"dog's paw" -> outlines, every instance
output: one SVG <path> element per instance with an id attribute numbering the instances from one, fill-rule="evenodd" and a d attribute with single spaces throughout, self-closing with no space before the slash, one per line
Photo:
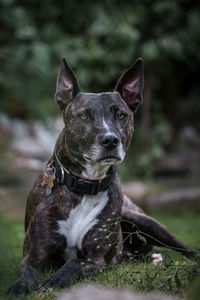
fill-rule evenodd
<path id="1" fill-rule="evenodd" d="M 153 253 L 151 256 L 152 262 L 155 266 L 156 265 L 164 260 L 163 259 L 163 258 L 161 254 L 159 253 Z"/>
<path id="2" fill-rule="evenodd" d="M 45 280 L 38 286 L 37 291 L 50 291 L 56 288 L 65 288 L 69 286 L 68 282 L 69 281 L 64 278 L 55 274 Z"/>
<path id="3" fill-rule="evenodd" d="M 29 282 L 22 280 L 19 279 L 17 280 L 8 288 L 7 293 L 8 294 L 17 295 L 24 294 L 28 294 L 32 291 L 34 290 L 35 286 L 35 284 L 31 282 Z"/>

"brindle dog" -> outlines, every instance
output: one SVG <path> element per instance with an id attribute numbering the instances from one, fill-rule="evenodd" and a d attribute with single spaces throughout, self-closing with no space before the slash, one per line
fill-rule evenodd
<path id="1" fill-rule="evenodd" d="M 44 290 L 59 287 L 69 287 L 74 280 L 98 270 L 106 265 L 119 264 L 124 259 L 130 256 L 135 258 L 144 256 L 152 249 L 153 245 L 170 247 L 188 256 L 193 252 L 190 248 L 179 241 L 162 225 L 147 215 L 122 194 L 118 177 L 116 171 L 116 166 L 123 161 L 126 152 L 134 129 L 133 116 L 138 106 L 142 101 L 143 75 L 142 60 L 140 59 L 122 74 L 113 92 L 95 93 L 85 93 L 81 91 L 78 81 L 63 57 L 58 75 L 55 99 L 63 113 L 64 127 L 57 140 L 53 154 L 45 168 L 44 174 L 39 175 L 29 196 L 26 209 L 25 228 L 26 233 L 23 250 L 23 259 L 20 266 L 18 279 L 11 286 L 8 291 L 15 294 L 28 293 L 35 289 Z M 61 268 L 38 286 L 37 283 L 44 267 L 53 259 L 63 259 Z"/>

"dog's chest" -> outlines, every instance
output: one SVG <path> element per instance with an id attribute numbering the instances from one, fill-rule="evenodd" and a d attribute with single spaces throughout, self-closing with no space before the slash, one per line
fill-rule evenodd
<path id="1" fill-rule="evenodd" d="M 65 252 L 67 258 L 70 256 L 76 256 L 77 249 L 82 250 L 82 242 L 85 236 L 92 227 L 98 223 L 98 216 L 106 205 L 108 201 L 108 191 L 103 191 L 94 196 L 86 195 L 82 197 L 81 203 L 71 210 L 66 220 L 59 220 L 58 223 L 59 228 L 58 232 L 66 237 L 67 245 Z"/>

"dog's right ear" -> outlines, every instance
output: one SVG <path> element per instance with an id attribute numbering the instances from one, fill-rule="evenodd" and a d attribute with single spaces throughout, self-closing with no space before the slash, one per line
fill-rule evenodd
<path id="1" fill-rule="evenodd" d="M 61 63 L 60 68 L 58 74 L 56 87 L 55 100 L 58 105 L 62 111 L 66 106 L 67 106 L 69 102 L 75 98 L 77 94 L 81 91 L 78 81 L 75 75 L 67 63 L 65 57 L 63 57 Z"/>
<path id="2" fill-rule="evenodd" d="M 136 111 L 138 106 L 142 101 L 142 94 L 144 77 L 143 72 L 143 68 L 142 59 L 140 58 L 136 60 L 135 64 L 130 67 L 129 69 L 124 72 L 118 81 L 116 86 L 114 90 L 115 91 L 119 92 L 121 96 L 127 104 L 132 111 L 134 112 Z"/>

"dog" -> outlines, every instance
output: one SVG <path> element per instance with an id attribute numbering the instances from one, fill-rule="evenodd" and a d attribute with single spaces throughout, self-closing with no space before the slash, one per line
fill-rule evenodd
<path id="1" fill-rule="evenodd" d="M 138 59 L 133 65 L 122 74 L 112 92 L 94 93 L 86 93 L 82 92 L 77 78 L 63 56 L 57 80 L 55 99 L 63 114 L 64 126 L 56 142 L 54 152 L 44 169 L 43 173 L 39 175 L 28 198 L 25 219 L 25 236 L 23 250 L 23 258 L 20 264 L 18 278 L 7 291 L 14 294 L 29 293 L 33 290 L 46 290 L 59 287 L 60 288 L 69 287 L 74 280 L 97 271 L 107 265 L 120 264 L 123 259 L 144 257 L 151 250 L 154 245 L 169 247 L 190 257 L 192 249 L 178 240 L 161 224 L 149 216 L 122 193 L 119 179 L 117 175 L 117 165 L 122 162 L 130 142 L 134 129 L 134 114 L 142 101 L 143 79 L 143 66 L 142 59 Z M 39 278 L 45 266 L 53 260 L 59 262 L 61 266 L 56 273 L 52 275 L 38 285 Z"/>

